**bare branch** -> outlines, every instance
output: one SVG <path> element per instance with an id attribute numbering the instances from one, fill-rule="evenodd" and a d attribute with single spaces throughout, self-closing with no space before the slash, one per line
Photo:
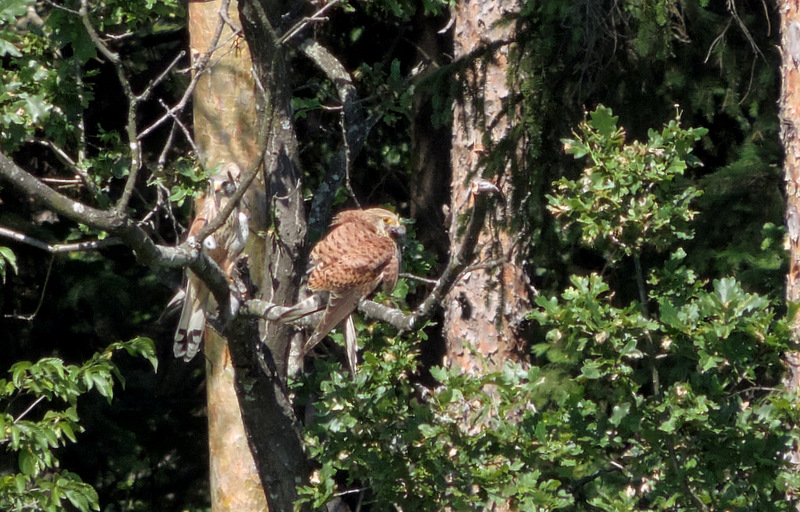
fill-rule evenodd
<path id="1" fill-rule="evenodd" d="M 16 231 L 0 226 L 0 236 L 35 247 L 52 254 L 90 251 L 121 244 L 123 242 L 118 238 L 107 238 L 99 240 L 94 240 L 75 243 L 63 244 L 50 244 Z"/>
<path id="2" fill-rule="evenodd" d="M 180 51 L 173 61 L 167 66 L 161 74 L 150 82 L 142 93 L 137 98 L 138 101 L 143 101 L 147 100 L 158 85 L 166 79 L 169 74 L 177 65 L 182 58 L 186 55 L 186 51 Z"/>
<path id="3" fill-rule="evenodd" d="M 167 111 L 168 112 L 138 134 L 137 140 L 141 141 L 145 137 L 151 133 L 165 122 L 172 119 L 184 109 L 190 100 L 200 78 L 209 68 L 212 56 L 221 47 L 220 40 L 225 24 L 225 18 L 222 14 L 227 12 L 231 0 L 222 0 L 220 7 L 220 19 L 209 44 L 209 50 L 192 63 L 192 67 L 193 75 L 186 89 L 177 104 Z"/>
<path id="4" fill-rule="evenodd" d="M 44 301 L 45 295 L 52 271 L 54 259 L 55 258 L 51 256 L 45 278 L 36 308 L 34 309 L 33 313 L 26 315 L 9 314 L 4 316 L 6 318 L 31 322 L 38 314 Z"/>
<path id="5" fill-rule="evenodd" d="M 340 123 L 342 134 L 342 138 L 343 148 L 341 152 L 343 153 L 344 159 L 345 188 L 355 203 L 357 208 L 361 209 L 361 205 L 352 187 L 351 180 L 352 159 L 347 132 L 346 114 L 343 109 L 340 113 Z"/>
<path id="6" fill-rule="evenodd" d="M 298 45 L 298 49 L 318 67 L 336 87 L 337 95 L 342 106 L 341 125 L 343 143 L 341 148 L 331 161 L 319 190 L 313 196 L 310 214 L 310 228 L 315 231 L 321 231 L 327 223 L 332 202 L 335 192 L 341 186 L 343 179 L 351 196 L 355 199 L 349 180 L 349 171 L 352 163 L 363 147 L 368 132 L 368 128 L 351 75 L 336 57 L 328 50 L 313 39 L 307 39 Z"/>
<path id="7" fill-rule="evenodd" d="M 286 43 L 310 24 L 316 22 L 326 21 L 326 18 L 322 17 L 323 14 L 332 7 L 339 3 L 342 0 L 333 0 L 325 5 L 312 15 L 301 20 L 292 27 L 282 36 L 277 40 L 276 47 Z"/>
<path id="8" fill-rule="evenodd" d="M 185 125 L 177 116 L 163 101 L 164 100 L 159 99 L 159 104 L 167 111 L 166 115 L 173 119 L 173 132 L 176 125 L 180 128 L 186 139 L 189 144 L 196 155 L 200 155 L 199 150 L 196 146 L 190 131 Z M 170 141 L 171 143 L 172 132 L 171 130 L 170 137 Z M 165 152 L 166 150 L 168 146 L 165 146 Z"/>
<path id="9" fill-rule="evenodd" d="M 159 266 L 176 268 L 187 266 L 206 283 L 223 311 L 228 311 L 230 296 L 228 281 L 224 274 L 215 263 L 197 245 L 187 241 L 175 247 L 170 247 L 156 244 L 145 230 L 125 215 L 121 215 L 116 211 L 101 210 L 85 205 L 59 193 L 19 167 L 0 152 L 0 180 L 5 181 L 24 194 L 29 195 L 55 212 L 75 221 L 108 233 L 132 249 L 141 263 L 150 266 Z"/>
<path id="10" fill-rule="evenodd" d="M 78 12 L 84 27 L 92 42 L 99 52 L 111 62 L 115 70 L 122 89 L 128 101 L 128 108 L 126 125 L 130 154 L 129 174 L 122 194 L 116 206 L 117 212 L 121 215 L 126 212 L 141 166 L 141 148 L 136 132 L 136 111 L 139 100 L 133 92 L 121 60 L 118 54 L 113 52 L 106 46 L 93 26 L 89 17 L 88 0 L 81 0 L 80 8 Z"/>
<path id="11" fill-rule="evenodd" d="M 29 413 L 41 402 L 46 398 L 46 395 L 43 395 L 38 398 L 27 408 L 16 418 L 14 420 L 15 424 L 22 420 Z"/>
<path id="12" fill-rule="evenodd" d="M 100 195 L 100 191 L 88 173 L 61 148 L 55 145 L 52 141 L 37 139 L 35 142 L 46 147 L 51 150 L 68 169 L 78 175 L 93 197 L 97 197 Z"/>
<path id="13" fill-rule="evenodd" d="M 401 311 L 370 300 L 361 301 L 358 310 L 372 318 L 390 324 L 401 332 L 411 331 L 421 325 L 432 316 L 444 298 L 463 274 L 474 268 L 469 266 L 475 256 L 475 251 L 479 235 L 484 225 L 491 201 L 490 197 L 497 197 L 500 191 L 495 187 L 491 187 L 479 179 L 473 183 L 471 196 L 474 202 L 469 220 L 459 250 L 452 254 L 445 270 L 423 302 L 412 312 L 408 314 Z M 287 322 L 283 316 L 295 307 L 280 306 L 259 300 L 251 300 L 246 302 L 240 313 L 262 317 L 269 321 L 281 323 L 290 323 L 303 326 L 314 326 L 318 316 L 309 315 L 300 319 L 292 318 Z"/>
<path id="14" fill-rule="evenodd" d="M 431 285 L 435 285 L 438 281 L 435 279 L 431 279 L 420 276 L 414 274 L 406 273 L 400 273 L 399 276 L 400 277 L 408 280 L 420 282 Z"/>

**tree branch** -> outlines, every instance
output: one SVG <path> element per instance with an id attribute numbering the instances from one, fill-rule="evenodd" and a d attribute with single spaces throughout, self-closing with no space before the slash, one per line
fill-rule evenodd
<path id="1" fill-rule="evenodd" d="M 55 212 L 74 221 L 108 233 L 133 250 L 140 262 L 148 266 L 157 266 L 177 268 L 187 266 L 206 283 L 220 306 L 220 311 L 229 311 L 230 295 L 228 281 L 224 274 L 214 262 L 191 241 L 187 241 L 177 246 L 171 247 L 156 244 L 144 230 L 126 215 L 120 215 L 117 210 L 110 211 L 97 209 L 71 199 L 55 191 L 30 174 L 20 168 L 4 154 L 0 152 L 0 179 Z"/>
<path id="2" fill-rule="evenodd" d="M 284 33 L 277 41 L 277 45 L 283 45 L 300 32 L 307 26 L 313 22 L 327 21 L 321 16 L 329 9 L 342 1 L 340 0 L 332 0 L 321 8 L 311 16 L 305 17 Z"/>
<path id="3" fill-rule="evenodd" d="M 52 254 L 88 251 L 121 244 L 123 242 L 118 238 L 110 238 L 66 244 L 50 244 L 16 231 L 0 226 L 0 236 L 38 248 Z"/>
<path id="4" fill-rule="evenodd" d="M 349 182 L 349 172 L 351 163 L 362 150 L 368 131 L 356 89 L 350 74 L 337 58 L 326 48 L 313 39 L 306 39 L 299 44 L 297 49 L 313 62 L 328 78 L 335 86 L 339 100 L 342 105 L 342 122 L 343 142 L 342 147 L 332 159 L 322 183 L 313 197 L 310 213 L 309 227 L 311 231 L 322 232 L 329 221 L 331 205 L 336 191 L 344 180 Z"/>
<path id="5" fill-rule="evenodd" d="M 90 39 L 99 52 L 111 62 L 115 70 L 122 89 L 128 102 L 128 108 L 126 126 L 126 130 L 130 152 L 129 174 L 121 197 L 116 206 L 117 213 L 121 215 L 126 212 L 142 164 L 141 157 L 141 148 L 136 131 L 136 110 L 140 101 L 133 92 L 122 62 L 118 54 L 111 51 L 103 42 L 91 22 L 89 15 L 88 0 L 81 0 L 80 7 L 78 13 L 85 29 Z"/>
<path id="6" fill-rule="evenodd" d="M 209 44 L 209 50 L 198 58 L 191 66 L 193 73 L 190 81 L 177 104 L 169 109 L 167 113 L 163 115 L 143 130 L 137 136 L 137 141 L 140 141 L 168 120 L 173 118 L 178 113 L 182 112 L 190 100 L 200 78 L 209 68 L 209 64 L 212 56 L 218 49 L 222 47 L 219 42 L 225 25 L 225 17 L 220 14 L 220 20 L 215 30 L 215 32 Z M 227 13 L 227 9 L 229 8 L 230 0 L 224 0 L 220 7 L 220 13 Z"/>
<path id="7" fill-rule="evenodd" d="M 475 256 L 477 242 L 488 212 L 492 197 L 500 195 L 500 191 L 490 183 L 481 179 L 473 181 L 471 196 L 474 202 L 459 250 L 452 254 L 446 268 L 425 300 L 412 312 L 407 314 L 401 311 L 370 300 L 364 300 L 359 305 L 359 311 L 371 318 L 390 324 L 399 331 L 410 331 L 422 324 L 431 317 L 463 273 L 470 270 L 469 266 Z M 319 317 L 319 313 L 288 321 L 283 318 L 283 314 L 293 309 L 294 305 L 288 307 L 257 300 L 248 300 L 239 313 L 261 317 L 266 320 L 281 323 L 289 323 L 305 327 L 313 327 Z"/>

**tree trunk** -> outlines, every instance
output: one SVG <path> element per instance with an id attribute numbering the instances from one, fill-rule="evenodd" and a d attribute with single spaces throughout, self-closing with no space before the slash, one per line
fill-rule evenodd
<path id="1" fill-rule="evenodd" d="M 787 281 L 787 300 L 791 302 L 800 302 L 800 134 L 798 130 L 800 118 L 800 34 L 800 7 L 796 2 L 783 0 L 777 3 L 781 16 L 781 35 L 782 63 L 781 67 L 782 85 L 779 103 L 781 123 L 781 136 L 785 154 L 784 167 L 786 187 L 786 219 L 789 236 L 789 271 Z M 800 388 L 800 352 L 788 352 L 785 357 L 789 371 L 786 380 L 787 389 L 796 393 Z M 800 341 L 800 316 L 796 315 L 792 320 L 794 339 Z M 800 464 L 800 447 L 795 447 L 792 460 L 794 464 Z"/>
<path id="2" fill-rule="evenodd" d="M 231 27 L 226 24 L 218 41 L 225 43 L 215 51 L 210 68 L 200 78 L 193 95 L 194 138 L 201 162 L 207 170 L 232 162 L 245 169 L 255 162 L 257 155 L 255 85 L 250 71 L 251 61 L 249 51 L 241 34 L 235 36 Z M 266 500 L 249 446 L 236 396 L 234 374 L 226 340 L 210 327 L 204 333 L 209 434 L 210 486 L 212 508 L 215 512 L 236 511 L 262 511 L 266 509 Z M 190 2 L 188 6 L 191 54 L 193 58 L 208 52 L 221 19 L 220 15 L 221 1 Z M 234 1 L 228 11 L 228 18 L 238 26 L 238 13 Z"/>
<path id="3" fill-rule="evenodd" d="M 267 0 L 240 0 L 239 7 L 243 31 L 252 55 L 252 67 L 258 90 L 258 140 L 263 150 L 262 172 L 253 191 L 252 204 L 261 207 L 251 211 L 251 238 L 246 251 L 251 278 L 258 291 L 256 298 L 280 305 L 291 305 L 296 301 L 301 273 L 297 266 L 303 259 L 307 225 L 305 216 L 300 173 L 298 169 L 298 148 L 291 107 L 292 87 L 287 68 L 287 48 L 276 39 L 285 27 L 280 27 L 280 21 L 290 24 L 294 22 L 280 3 Z M 246 430 L 270 509 L 275 512 L 292 512 L 297 498 L 297 486 L 308 481 L 309 466 L 303 447 L 300 430 L 286 387 L 291 341 L 298 333 L 288 326 L 260 321 L 257 329 L 246 319 L 239 319 L 229 337 L 233 364 L 236 370 L 236 386 Z"/>
<path id="4" fill-rule="evenodd" d="M 519 115 L 517 109 L 509 105 L 511 89 L 507 79 L 510 47 L 508 43 L 514 36 L 514 24 L 497 23 L 517 8 L 515 4 L 498 0 L 457 3 L 455 14 L 454 57 L 463 60 L 461 81 L 464 85 L 463 96 L 455 106 L 452 147 L 451 221 L 450 225 L 451 251 L 457 250 L 462 222 L 474 202 L 470 185 L 477 176 L 492 181 L 506 197 L 489 216 L 489 224 L 482 232 L 478 242 L 475 262 L 454 286 L 444 303 L 445 315 L 446 365 L 460 367 L 463 371 L 480 373 L 499 368 L 507 360 L 524 360 L 520 357 L 523 342 L 516 329 L 529 309 L 526 280 L 521 267 L 516 264 L 519 247 L 511 227 L 513 215 L 508 208 L 513 194 L 511 175 L 521 160 L 521 152 L 518 144 L 509 145 L 511 130 Z"/>

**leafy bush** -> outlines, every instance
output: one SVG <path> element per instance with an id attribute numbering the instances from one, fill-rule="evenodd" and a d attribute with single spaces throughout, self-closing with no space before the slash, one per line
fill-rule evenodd
<path id="1" fill-rule="evenodd" d="M 518 510 L 791 510 L 794 506 L 784 496 L 799 485 L 784 456 L 796 444 L 797 405 L 781 386 L 783 352 L 792 348 L 788 326 L 765 297 L 746 292 L 732 277 L 706 282 L 685 265 L 685 252 L 676 244 L 691 238 L 692 200 L 701 193 L 683 180 L 683 171 L 692 164 L 691 146 L 705 130 L 681 128 L 679 117 L 669 122 L 660 133 L 651 130 L 648 142 L 628 144 L 611 111 L 603 107 L 590 114 L 566 146 L 569 153 L 590 161 L 580 180 L 560 180 L 549 206 L 567 231 L 577 227 L 576 242 L 603 249 L 610 270 L 647 249 L 667 252 L 661 264 L 647 273 L 637 264 L 642 301 L 623 300 L 599 273 L 572 276 L 571 285 L 557 296 L 539 296 L 529 317 L 542 327 L 545 338 L 534 342 L 531 362 L 505 364 L 500 370 L 474 376 L 440 368 L 430 369 L 438 384 L 432 390 L 417 384 L 420 367 L 414 346 L 424 338 L 394 337 L 378 326 L 367 336 L 363 367 L 353 382 L 333 363 L 320 363 L 308 382 L 298 385 L 298 394 L 314 401 L 314 417 L 306 432 L 311 454 L 319 465 L 312 485 L 301 488 L 302 499 L 318 507 L 338 495 L 356 494 L 374 510 L 483 510 L 502 503 Z"/>
<path id="2" fill-rule="evenodd" d="M 80 511 L 100 510 L 97 493 L 77 475 L 68 471 L 60 470 L 56 450 L 68 443 L 75 443 L 81 428 L 77 407 L 79 397 L 94 389 L 111 402 L 115 378 L 124 385 L 124 380 L 112 358 L 114 352 L 124 348 L 129 354 L 146 357 L 155 369 L 157 364 L 153 342 L 146 338 L 137 338 L 130 341 L 115 343 L 82 365 L 70 365 L 57 358 L 44 358 L 32 363 L 27 361 L 18 362 L 10 368 L 10 379 L 0 379 L 0 404 L 3 410 L 0 414 L 0 446 L 18 455 L 18 472 L 0 474 L 0 509 L 8 511 L 38 510 L 49 511 L 63 510 L 67 502 Z M 42 412 L 42 402 L 50 405 Z"/>

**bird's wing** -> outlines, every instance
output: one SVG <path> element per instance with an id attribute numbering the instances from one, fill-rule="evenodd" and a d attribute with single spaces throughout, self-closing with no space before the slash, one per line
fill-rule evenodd
<path id="1" fill-rule="evenodd" d="M 311 350 L 338 324 L 355 310 L 362 297 L 360 290 L 354 288 L 340 295 L 335 295 L 331 294 L 330 299 L 320 322 L 311 336 L 306 342 L 303 351 L 305 355 Z"/>
<path id="2" fill-rule="evenodd" d="M 187 272 L 187 281 L 185 297 L 177 329 L 174 337 L 173 352 L 176 358 L 182 359 L 187 362 L 191 360 L 199 350 L 205 326 L 205 311 L 208 306 L 210 293 L 206 286 L 190 272 Z"/>
<path id="3" fill-rule="evenodd" d="M 389 261 L 384 268 L 381 280 L 383 289 L 386 293 L 390 293 L 395 288 L 398 278 L 401 266 L 401 252 L 399 247 L 395 246 L 393 253 Z"/>
<path id="4" fill-rule="evenodd" d="M 355 377 L 357 370 L 357 352 L 358 348 L 357 341 L 357 336 L 352 313 L 346 317 L 344 334 L 346 353 L 349 368 L 352 376 Z"/>

